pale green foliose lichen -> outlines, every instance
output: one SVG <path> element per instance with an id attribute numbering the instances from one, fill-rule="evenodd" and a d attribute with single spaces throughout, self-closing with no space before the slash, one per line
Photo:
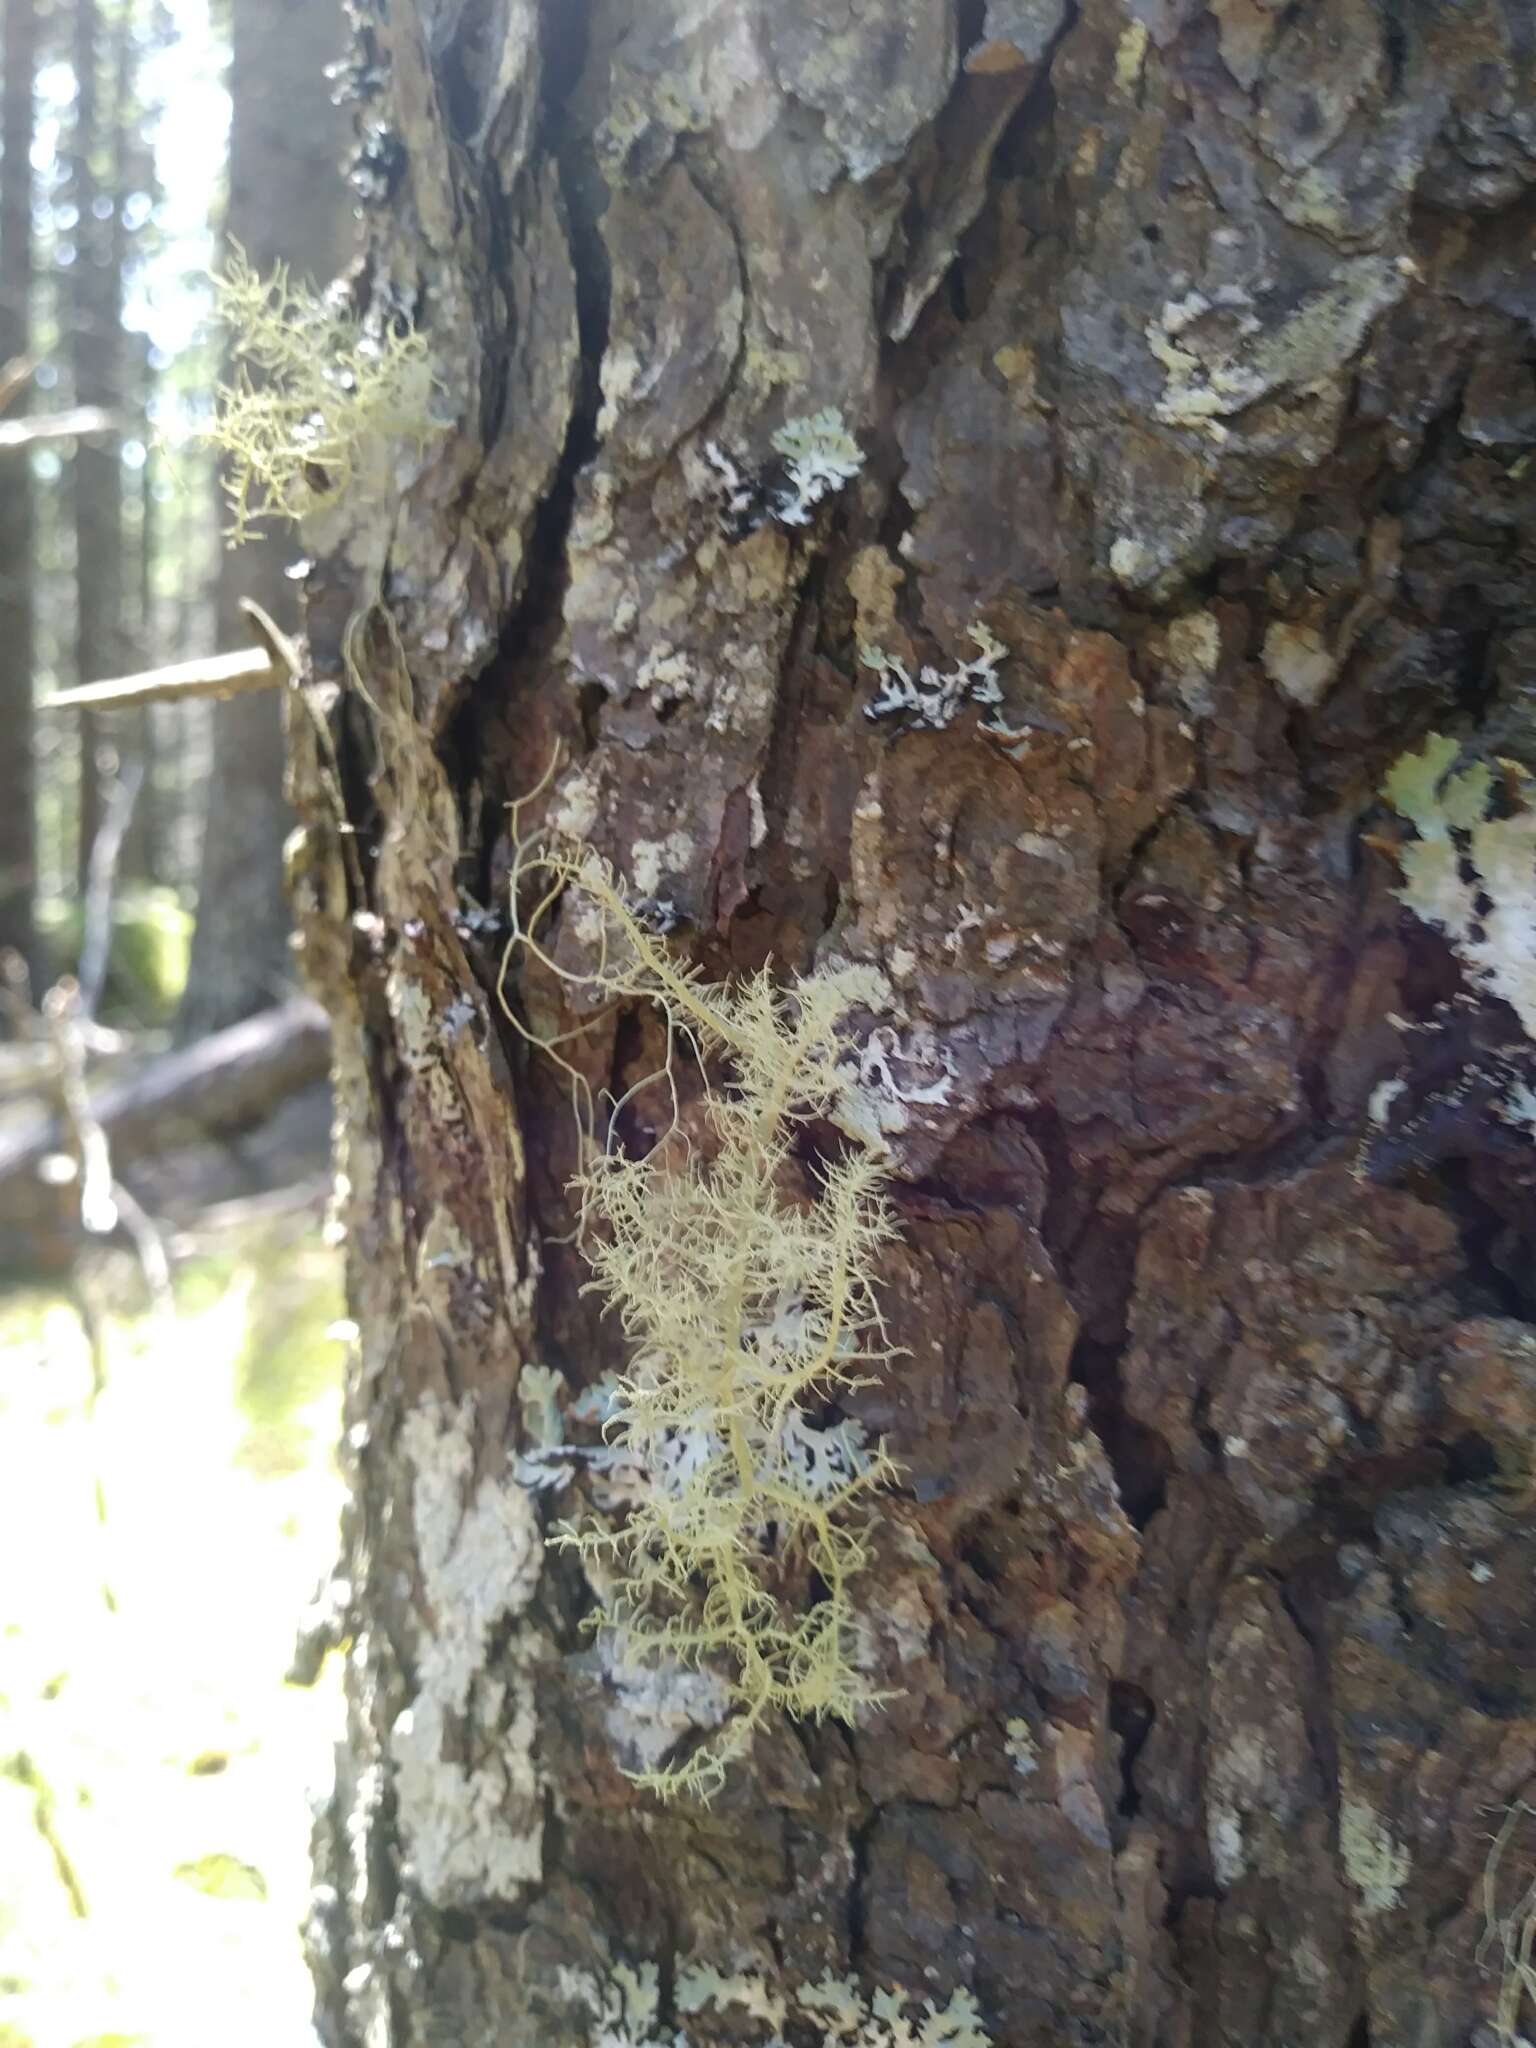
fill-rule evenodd
<path id="1" fill-rule="evenodd" d="M 861 647 L 859 660 L 880 677 L 880 690 L 865 707 L 865 716 L 872 721 L 898 712 L 907 715 L 911 729 L 945 729 L 968 700 L 993 710 L 995 729 L 1005 729 L 995 715 L 1003 700 L 996 671 L 1009 652 L 983 623 L 978 621 L 967 630 L 979 653 L 946 671 L 924 664 L 914 680 L 907 665 L 876 646 Z"/>
<path id="2" fill-rule="evenodd" d="M 1529 800 L 1529 777 L 1512 765 L 1513 784 L 1507 803 L 1496 804 L 1494 771 L 1483 761 L 1456 770 L 1460 746 L 1454 738 L 1431 733 L 1418 753 L 1405 753 L 1393 766 L 1382 793 L 1418 836 L 1398 849 L 1405 884 L 1397 893 L 1405 904 L 1449 939 L 1474 981 L 1513 1009 L 1528 1037 L 1536 1040 L 1536 808 Z"/>
<path id="3" fill-rule="evenodd" d="M 775 501 L 774 514 L 784 525 L 807 525 L 816 506 L 851 480 L 863 466 L 864 456 L 837 408 L 827 408 L 813 415 L 791 418 L 774 434 L 772 446 L 786 461 L 786 487 Z"/>
<path id="4" fill-rule="evenodd" d="M 1409 1852 L 1394 1839 L 1380 1817 L 1366 1804 L 1357 1800 L 1344 1800 L 1339 1823 L 1340 1850 L 1347 1877 L 1359 1896 L 1360 1910 L 1371 1917 L 1396 1908 L 1412 1868 Z"/>
<path id="5" fill-rule="evenodd" d="M 616 1963 L 604 1979 L 586 1971 L 563 1969 L 559 1977 L 560 1996 L 589 2016 L 591 2048 L 700 2048 L 720 2038 L 740 2042 L 744 2036 L 762 2048 L 782 2048 L 786 2026 L 793 2024 L 797 2038 L 814 2037 L 826 2048 L 991 2048 L 975 2000 L 968 1991 L 958 1988 L 944 2005 L 894 1989 L 867 1990 L 855 1980 L 827 1976 L 813 1983 L 781 1984 L 756 1971 L 724 1972 L 707 1964 L 687 1963 L 678 1972 L 675 1989 L 676 2026 L 662 2019 L 659 1976 L 654 1965 Z"/>

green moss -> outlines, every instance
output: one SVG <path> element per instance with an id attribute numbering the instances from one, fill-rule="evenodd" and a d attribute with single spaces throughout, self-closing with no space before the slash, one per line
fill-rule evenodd
<path id="1" fill-rule="evenodd" d="M 135 885 L 121 890 L 113 901 L 109 968 L 101 1007 L 105 1020 L 149 1026 L 165 1024 L 174 1016 L 187 979 L 194 917 L 173 890 Z M 79 903 L 51 900 L 39 906 L 38 924 L 60 971 L 75 971 L 81 948 L 83 915 Z"/>

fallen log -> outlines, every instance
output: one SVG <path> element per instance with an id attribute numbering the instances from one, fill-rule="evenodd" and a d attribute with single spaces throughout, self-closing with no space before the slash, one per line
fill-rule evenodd
<path id="1" fill-rule="evenodd" d="M 296 999 L 157 1059 L 140 1073 L 97 1090 L 89 1099 L 90 1118 L 107 1139 L 115 1173 L 139 1158 L 230 1135 L 261 1122 L 278 1102 L 327 1073 L 330 1036 L 323 1010 L 307 998 Z M 60 1164 L 70 1147 L 69 1127 L 62 1114 L 42 1113 L 0 1137 L 0 1266 L 54 1265 L 45 1248 L 58 1239 L 77 1238 L 79 1190 L 67 1164 Z"/>

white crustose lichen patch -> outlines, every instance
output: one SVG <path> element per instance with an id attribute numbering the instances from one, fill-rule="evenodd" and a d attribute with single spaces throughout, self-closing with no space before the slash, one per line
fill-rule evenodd
<path id="1" fill-rule="evenodd" d="M 413 1474 L 412 1504 L 426 1618 L 417 1653 L 417 1692 L 393 1726 L 390 1745 L 403 1840 L 415 1880 L 427 1898 L 444 1907 L 512 1897 L 541 1873 L 541 1827 L 532 1749 L 534 1721 L 530 1687 L 509 1658 L 504 1674 L 491 1676 L 486 1665 L 492 1631 L 528 1606 L 543 1563 L 540 1534 L 528 1493 L 513 1478 L 473 1480 L 473 1400 L 453 1410 L 430 1398 L 407 1417 L 401 1434 Z"/>

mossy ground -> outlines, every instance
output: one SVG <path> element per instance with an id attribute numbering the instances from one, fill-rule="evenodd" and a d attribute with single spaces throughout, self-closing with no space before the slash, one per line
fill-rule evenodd
<path id="1" fill-rule="evenodd" d="M 193 914 L 173 889 L 138 885 L 118 890 L 113 899 L 111 955 L 102 1000 L 103 1021 L 121 1026 L 147 1028 L 171 1023 L 187 979 L 193 924 Z M 39 906 L 38 923 L 58 972 L 75 972 L 79 964 L 83 919 L 79 901 L 50 898 Z"/>
<path id="2" fill-rule="evenodd" d="M 131 1273 L 98 1274 L 97 1291 L 122 1297 L 107 1313 L 107 1385 L 91 1417 L 89 1353 L 72 1307 L 42 1294 L 0 1296 L 0 2048 L 309 2048 L 309 1990 L 296 1931 L 308 1888 L 308 1789 L 323 1783 L 340 1717 L 335 1658 L 312 1691 L 284 1683 L 300 1613 L 333 1558 L 341 1487 L 331 1458 L 339 1427 L 340 1265 L 307 1215 L 218 1240 L 178 1270 L 176 1322 L 163 1325 L 140 1309 Z"/>

